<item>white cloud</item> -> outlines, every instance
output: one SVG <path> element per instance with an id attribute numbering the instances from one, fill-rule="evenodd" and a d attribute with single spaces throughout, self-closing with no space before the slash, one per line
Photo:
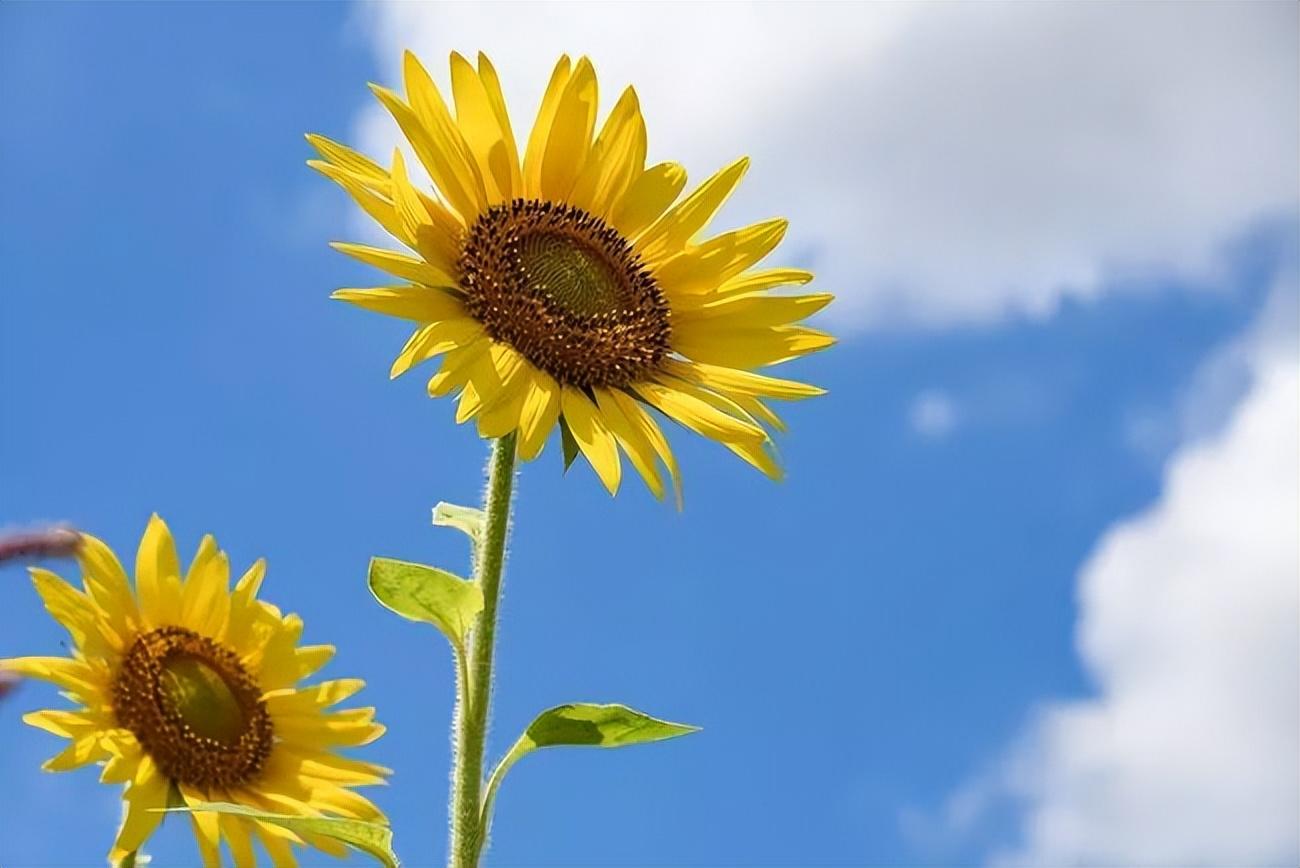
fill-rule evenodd
<path id="1" fill-rule="evenodd" d="M 1228 367 L 1243 366 L 1251 385 L 1218 425 L 1200 429 L 1201 439 L 1173 454 L 1158 503 L 1110 528 L 1080 572 L 1077 646 L 1096 687 L 1096 698 L 1051 704 L 1040 710 L 1002 762 L 957 791 L 938 822 L 909 813 L 902 818 L 919 839 L 969 838 L 996 807 L 1009 803 L 1018 813 L 1019 840 L 993 860 L 1008 865 L 1280 865 L 1300 862 L 1300 446 L 1300 357 L 1296 313 L 1300 288 L 1293 279 L 1279 285 L 1258 326 L 1211 361 L 1198 384 L 1211 387 Z M 1209 413 L 1204 397 L 1191 395 L 1187 406 L 1191 416 Z"/>
<path id="2" fill-rule="evenodd" d="M 935 389 L 921 391 L 913 400 L 908 411 L 908 423 L 913 432 L 926 439 L 942 439 L 952 432 L 958 420 L 957 406 L 951 396 L 945 392 Z"/>
<path id="3" fill-rule="evenodd" d="M 1219 245 L 1261 214 L 1297 207 L 1297 8 L 1292 4 L 761 4 L 583 4 L 577 6 L 389 3 L 358 9 L 389 82 L 397 82 L 401 49 L 414 48 L 437 71 L 450 49 L 490 52 L 501 71 L 519 127 L 528 123 L 553 60 L 562 51 L 591 54 L 601 74 L 606 107 L 626 82 L 637 86 L 651 129 L 651 159 L 680 159 L 697 181 L 739 152 L 752 153 L 755 167 L 726 216 L 733 223 L 781 212 L 794 220 L 785 254 L 813 262 L 822 285 L 842 295 L 830 314 L 853 324 L 980 322 L 1014 314 L 1045 315 L 1065 296 L 1090 297 L 1135 275 L 1207 276 Z M 386 155 L 395 141 L 393 125 L 374 107 L 358 120 L 363 146 Z"/>

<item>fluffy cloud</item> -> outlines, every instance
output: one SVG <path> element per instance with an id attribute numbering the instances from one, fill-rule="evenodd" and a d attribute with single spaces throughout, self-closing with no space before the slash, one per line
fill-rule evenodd
<path id="1" fill-rule="evenodd" d="M 952 432 L 958 421 L 957 405 L 949 394 L 941 390 L 929 389 L 918 393 L 909 406 L 908 415 L 908 424 L 912 431 L 919 436 L 928 439 L 943 439 Z"/>
<path id="2" fill-rule="evenodd" d="M 1170 459 L 1160 500 L 1141 514 L 1116 524 L 1105 534 L 1079 575 L 1078 647 L 1096 688 L 1096 698 L 1046 705 L 999 764 L 952 796 L 939 826 L 921 817 L 904 815 L 919 840 L 969 836 L 1007 805 L 1017 818 L 1018 841 L 993 859 L 1006 865 L 1280 865 L 1300 862 L 1300 568 L 1300 354 L 1296 332 L 1300 287 L 1293 281 L 1278 288 L 1258 327 L 1209 363 L 1198 385 L 1211 388 L 1227 368 L 1238 367 L 1250 383 L 1243 397 L 1217 426 L 1191 425 L 1203 436 Z M 1193 416 L 1206 414 L 1203 396 L 1192 394 L 1186 406 Z"/>
<path id="3" fill-rule="evenodd" d="M 389 81 L 397 81 L 401 49 L 413 48 L 437 70 L 447 52 L 485 50 L 497 59 L 519 125 L 527 124 L 553 60 L 562 51 L 591 54 L 601 73 L 606 107 L 625 83 L 636 83 L 651 129 L 651 158 L 681 160 L 697 180 L 741 151 L 754 155 L 752 175 L 725 215 L 732 224 L 780 212 L 794 219 L 785 254 L 815 265 L 822 284 L 842 295 L 830 313 L 852 324 L 981 322 L 1004 316 L 1049 314 L 1064 296 L 1087 297 L 1153 274 L 1204 277 L 1213 266 L 1217 247 L 1259 215 L 1297 206 L 1296 7 L 1292 4 L 1103 4 L 913 5 L 897 4 L 449 5 L 367 4 L 358 11 Z M 388 154 L 395 141 L 393 125 L 374 107 L 358 120 L 364 146 Z"/>

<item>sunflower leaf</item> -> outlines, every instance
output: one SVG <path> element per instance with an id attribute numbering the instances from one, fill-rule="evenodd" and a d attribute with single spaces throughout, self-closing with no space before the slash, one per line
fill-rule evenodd
<path id="1" fill-rule="evenodd" d="M 663 740 L 681 736 L 698 731 L 698 727 L 661 720 L 620 704 L 595 704 L 579 703 L 561 705 L 544 711 L 530 724 L 521 740 L 531 742 L 527 749 L 566 745 L 585 745 L 603 747 L 615 747 Z"/>
<path id="2" fill-rule="evenodd" d="M 483 606 L 483 597 L 478 585 L 438 568 L 391 559 L 374 557 L 370 561 L 368 582 L 371 592 L 382 605 L 404 618 L 434 625 L 459 649 L 463 648 L 465 636 Z"/>
<path id="3" fill-rule="evenodd" d="M 561 435 L 564 465 L 564 473 L 568 470 L 580 453 L 580 447 L 565 418 L 561 416 L 559 420 Z"/>
<path id="4" fill-rule="evenodd" d="M 538 715 L 502 759 L 492 773 L 488 782 L 480 819 L 485 831 L 490 824 L 496 792 L 506 773 L 522 757 L 540 748 L 560 746 L 591 746 L 609 748 L 666 740 L 699 731 L 699 727 L 658 719 L 621 704 L 570 703 L 550 708 Z"/>
<path id="5" fill-rule="evenodd" d="M 281 827 L 299 834 L 318 835 L 337 840 L 373 857 L 386 868 L 398 868 L 399 862 L 392 848 L 392 831 L 388 825 L 351 819 L 327 817 L 306 817 L 262 812 L 240 805 L 218 802 L 195 802 L 186 807 L 165 809 L 169 812 L 210 812 L 236 815 Z"/>
<path id="6" fill-rule="evenodd" d="M 461 506 L 445 502 L 440 502 L 435 507 L 433 513 L 433 525 L 456 528 L 467 534 L 476 545 L 481 540 L 485 519 L 484 511 L 476 508 Z"/>

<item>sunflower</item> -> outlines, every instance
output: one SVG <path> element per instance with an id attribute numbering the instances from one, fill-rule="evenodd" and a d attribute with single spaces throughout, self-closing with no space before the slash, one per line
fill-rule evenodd
<path id="1" fill-rule="evenodd" d="M 114 553 L 101 541 L 84 534 L 77 556 L 83 573 L 84 592 L 45 569 L 32 568 L 33 582 L 49 613 L 68 629 L 75 647 L 71 657 L 30 657 L 0 660 L 0 670 L 53 682 L 81 707 L 74 710 L 43 710 L 25 715 L 26 723 L 71 740 L 71 745 L 44 764 L 48 771 L 64 771 L 102 762 L 101 782 L 126 784 L 123 822 L 109 856 L 114 864 L 141 847 L 164 817 L 163 807 L 225 801 L 272 813 L 384 820 L 377 806 L 350 788 L 383 782 L 387 769 L 337 754 L 334 748 L 369 743 L 384 733 L 371 708 L 326 711 L 364 686 L 360 679 L 333 680 L 302 688 L 295 685 L 324 665 L 334 654 L 333 646 L 297 646 L 303 627 L 301 619 L 255 598 L 266 570 L 263 560 L 254 564 L 230 591 L 228 560 L 211 535 L 204 537 L 187 572 L 183 573 L 166 523 L 152 516 L 138 549 L 134 590 Z M 298 834 L 246 817 L 206 812 L 190 814 L 204 866 L 220 865 L 220 841 L 224 839 L 236 866 L 255 865 L 251 841 L 256 837 L 275 865 L 294 865 L 293 845 L 313 846 L 335 855 L 346 855 L 342 845 L 327 838 Z"/>
<path id="2" fill-rule="evenodd" d="M 754 373 L 754 369 L 799 357 L 833 344 L 829 335 L 798 323 L 830 302 L 831 294 L 772 294 L 774 288 L 808 283 L 811 273 L 790 267 L 753 269 L 783 239 L 787 221 L 775 218 L 699 241 L 702 232 L 747 170 L 747 158 L 731 163 L 683 198 L 686 173 L 671 161 L 646 167 L 646 130 L 635 91 L 627 87 L 595 135 L 598 82 L 591 62 L 560 57 L 548 84 L 521 159 L 495 69 L 481 53 L 476 68 L 458 53 L 450 56 L 454 117 L 424 67 L 409 51 L 404 57 L 405 96 L 372 84 L 373 92 L 392 115 L 434 186 L 419 190 L 396 150 L 389 169 L 325 136 L 307 136 L 323 158 L 308 163 L 344 188 L 373 219 L 410 250 L 409 254 L 358 244 L 336 243 L 335 248 L 400 279 L 398 285 L 336 291 L 333 297 L 417 324 L 390 370 L 394 377 L 437 355 L 442 363 L 427 384 L 432 397 L 458 393 L 457 422 L 475 419 L 482 437 L 516 434 L 519 457 L 534 459 L 558 423 L 576 443 L 611 494 L 620 487 L 622 451 L 656 496 L 664 496 L 663 469 L 681 494 L 676 461 L 651 409 L 724 446 L 774 479 L 780 476 L 768 429 L 784 427 L 766 402 L 822 395 L 815 386 Z"/>

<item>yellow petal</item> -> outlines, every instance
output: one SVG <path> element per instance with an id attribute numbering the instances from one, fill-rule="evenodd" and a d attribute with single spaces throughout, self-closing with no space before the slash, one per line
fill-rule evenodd
<path id="1" fill-rule="evenodd" d="M 219 636 L 223 634 L 230 604 L 228 592 L 229 574 L 229 564 L 226 555 L 218 550 L 215 540 L 211 535 L 205 535 L 191 564 L 182 590 L 180 616 L 182 624 L 204 636 Z"/>
<path id="2" fill-rule="evenodd" d="M 180 578 L 180 566 L 173 539 L 167 524 L 155 513 L 150 519 L 138 549 L 136 564 L 136 579 L 144 615 L 148 618 L 153 615 L 155 625 L 160 612 L 168 612 L 172 604 L 167 591 L 166 578 L 171 577 Z"/>
<path id="3" fill-rule="evenodd" d="M 401 150 L 394 148 L 392 160 L 392 204 L 402 228 L 402 238 L 406 239 L 409 246 L 418 249 L 421 231 L 430 228 L 430 218 L 423 201 L 410 183 Z M 445 264 L 439 270 L 448 271 Z M 425 251 L 420 251 L 423 257 Z"/>
<path id="4" fill-rule="evenodd" d="M 458 152 L 446 140 L 449 133 L 444 129 L 441 135 L 435 135 L 419 112 L 392 91 L 377 85 L 371 85 L 371 89 L 394 118 L 432 180 L 452 208 L 464 222 L 472 222 L 480 212 L 483 196 L 470 172 L 478 170 L 465 161 L 469 160 L 467 152 Z"/>
<path id="5" fill-rule="evenodd" d="M 270 712 L 274 714 L 285 714 L 289 715 L 315 711 L 334 705 L 347 699 L 354 695 L 365 686 L 365 681 L 361 679 L 351 678 L 330 680 L 314 685 L 297 689 L 289 688 L 269 691 L 263 697 Z"/>
<path id="6" fill-rule="evenodd" d="M 388 173 L 376 162 L 348 147 L 318 134 L 307 134 L 306 138 L 327 161 L 373 183 L 386 185 L 388 181 Z"/>
<path id="7" fill-rule="evenodd" d="M 556 107 L 542 162 L 541 181 L 541 197 L 553 201 L 566 201 L 589 153 L 597 108 L 598 90 L 594 68 L 587 57 L 579 59 Z"/>
<path id="8" fill-rule="evenodd" d="M 634 89 L 628 86 L 608 117 L 592 148 L 586 164 L 576 181 L 569 201 L 590 213 L 603 218 L 608 217 L 614 204 L 619 203 L 633 180 L 643 172 L 646 152 L 646 130 Z"/>
<path id="9" fill-rule="evenodd" d="M 348 302 L 364 309 L 390 316 L 426 323 L 462 318 L 467 315 L 463 305 L 458 297 L 446 289 L 417 285 L 357 289 L 349 288 L 336 290 L 331 295 L 332 299 Z"/>
<path id="10" fill-rule="evenodd" d="M 698 295 L 714 291 L 730 278 L 736 276 L 762 259 L 776 247 L 784 236 L 789 222 L 783 219 L 773 219 L 719 235 L 672 257 L 655 269 L 654 276 L 671 298 L 680 295 Z"/>
<path id="11" fill-rule="evenodd" d="M 486 55 L 481 52 L 478 55 L 478 74 L 489 102 L 496 117 L 511 170 L 510 188 L 513 196 L 524 196 L 525 192 L 522 184 L 519 154 L 499 79 L 495 69 Z"/>
<path id="12" fill-rule="evenodd" d="M 379 193 L 361 178 L 330 163 L 312 160 L 308 161 L 308 165 L 339 185 L 358 205 L 370 217 L 396 239 L 412 249 L 416 248 L 416 238 L 405 227 L 392 201 Z M 384 186 L 385 193 L 391 190 L 391 183 L 385 177 Z"/>
<path id="13" fill-rule="evenodd" d="M 799 321 L 811 316 L 826 307 L 835 297 L 830 293 L 821 293 L 793 296 L 754 293 L 726 298 L 689 310 L 674 310 L 674 327 L 679 323 L 699 323 L 703 327 L 723 329 L 747 329 L 780 326 Z"/>
<path id="14" fill-rule="evenodd" d="M 501 388 L 490 402 L 485 402 L 476 419 L 480 436 L 486 438 L 498 438 L 517 429 L 520 425 L 524 401 L 530 392 L 531 366 L 522 360 L 503 380 Z"/>
<path id="15" fill-rule="evenodd" d="M 332 659 L 336 652 L 335 646 L 330 645 L 318 645 L 314 646 L 303 646 L 295 649 L 295 655 L 298 665 L 295 681 L 308 677 L 316 672 Z"/>
<path id="16" fill-rule="evenodd" d="M 331 246 L 340 252 L 406 280 L 429 286 L 456 286 L 456 281 L 450 275 L 427 262 L 393 251 L 366 245 L 332 241 Z"/>
<path id="17" fill-rule="evenodd" d="M 164 813 L 158 809 L 165 808 L 170 784 L 149 757 L 145 756 L 141 761 L 140 769 L 134 782 L 128 787 L 124 796 L 126 814 L 114 844 L 110 858 L 115 863 L 128 853 L 139 849 L 163 819 Z"/>
<path id="18" fill-rule="evenodd" d="M 770 441 L 759 442 L 755 441 L 725 442 L 724 446 L 773 480 L 780 480 L 783 476 L 782 470 L 775 458 L 771 453 L 773 447 Z"/>
<path id="19" fill-rule="evenodd" d="M 103 642 L 99 637 L 97 618 L 98 609 L 89 596 L 73 587 L 56 574 L 42 568 L 32 567 L 29 571 L 35 588 L 49 613 L 68 630 L 76 645 L 83 648 L 91 641 Z"/>
<path id="20" fill-rule="evenodd" d="M 668 359 L 664 365 L 666 370 L 675 375 L 708 388 L 730 393 L 792 400 L 825 395 L 825 390 L 819 387 L 790 380 L 771 377 L 751 372 L 701 363 Z"/>
<path id="21" fill-rule="evenodd" d="M 518 451 L 521 458 L 526 461 L 532 460 L 539 454 L 558 419 L 561 408 L 561 388 L 551 376 L 544 371 L 534 370 L 529 385 L 529 391 L 522 406 Z"/>
<path id="22" fill-rule="evenodd" d="M 611 395 L 630 423 L 639 429 L 656 453 L 672 479 L 678 511 L 683 508 L 683 495 L 677 461 L 664 435 L 656 422 L 631 395 L 619 390 L 612 390 Z"/>
<path id="23" fill-rule="evenodd" d="M 451 58 L 452 87 L 456 110 L 456 121 L 464 136 L 467 146 L 477 162 L 484 181 L 489 205 L 511 200 L 515 196 L 511 178 L 518 173 L 517 156 L 513 150 L 513 140 L 508 146 L 500 122 L 500 118 L 478 73 L 469 62 L 458 53 L 452 53 Z"/>
<path id="24" fill-rule="evenodd" d="M 195 834 L 204 868 L 220 868 L 221 861 L 220 848 L 220 835 L 219 814 L 209 811 L 191 813 L 190 818 Z M 209 801 L 203 793 L 190 786 L 182 784 L 178 786 L 187 805 L 192 806 Z"/>
<path id="25" fill-rule="evenodd" d="M 541 182 L 543 159 L 558 104 L 570 77 L 570 59 L 562 54 L 556 65 L 549 81 L 527 143 L 523 165 L 523 179 L 525 194 L 527 198 L 539 198 L 543 195 Z"/>
<path id="26" fill-rule="evenodd" d="M 275 868 L 296 868 L 298 863 L 289 840 L 282 833 L 280 827 L 255 821 L 252 824 L 263 846 L 266 850 Z"/>
<path id="27" fill-rule="evenodd" d="M 723 294 L 740 294 L 764 290 L 786 285 L 802 285 L 811 281 L 814 277 L 813 273 L 802 269 L 786 268 L 771 268 L 746 272 L 727 281 L 719 290 Z"/>
<path id="28" fill-rule="evenodd" d="M 219 824 L 223 835 L 231 854 L 235 868 L 255 868 L 256 862 L 250 838 L 251 823 L 242 818 L 227 814 L 219 815 Z"/>
<path id="29" fill-rule="evenodd" d="M 476 341 L 454 350 L 449 351 L 443 358 L 438 372 L 428 382 L 428 392 L 431 397 L 441 397 L 462 386 L 467 382 L 472 365 L 479 355 L 488 351 L 491 344 L 490 339 L 483 337 Z"/>
<path id="30" fill-rule="evenodd" d="M 453 119 L 435 84 L 416 56 L 411 51 L 405 51 L 403 61 L 404 81 L 410 105 L 445 163 L 442 173 L 451 172 L 446 181 L 454 188 L 454 193 L 445 186 L 439 177 L 430 176 L 469 225 L 487 205 L 484 180 L 461 130 Z M 458 202 L 463 199 L 471 210 L 463 210 Z"/>
<path id="31" fill-rule="evenodd" d="M 581 391 L 565 385 L 562 390 L 562 411 L 569 428 L 583 453 L 611 495 L 616 494 L 621 478 L 621 468 L 615 439 L 595 406 Z"/>
<path id="32" fill-rule="evenodd" d="M 766 439 L 766 434 L 759 427 L 739 420 L 694 396 L 658 383 L 638 383 L 633 386 L 636 392 L 650 404 L 697 434 L 723 442 L 731 442 Z"/>
<path id="33" fill-rule="evenodd" d="M 601 415 L 621 447 L 656 498 L 662 499 L 664 494 L 664 486 L 656 465 L 656 453 L 640 428 L 629 421 L 613 397 L 611 390 L 597 388 L 594 392 Z"/>
<path id="34" fill-rule="evenodd" d="M 739 182 L 748 168 L 748 157 L 739 159 L 713 175 L 679 203 L 668 210 L 636 240 L 636 246 L 646 264 L 653 267 L 680 251 L 705 227 Z"/>
<path id="35" fill-rule="evenodd" d="M 627 238 L 633 238 L 659 218 L 678 196 L 685 185 L 687 178 L 684 168 L 675 163 L 662 163 L 649 168 L 634 180 L 620 202 L 613 208 L 611 224 Z"/>
<path id="36" fill-rule="evenodd" d="M 422 326 L 410 338 L 392 365 L 390 371 L 390 378 L 396 378 L 414 366 L 434 356 L 471 343 L 486 335 L 483 328 L 476 320 L 467 317 L 459 319 L 447 320 Z"/>
<path id="37" fill-rule="evenodd" d="M 826 348 L 834 344 L 836 340 L 823 332 L 800 326 L 759 327 L 755 328 L 720 328 L 711 322 L 674 322 L 672 341 L 673 348 L 678 352 L 696 361 L 733 368 L 752 368 L 775 364 Z"/>
<path id="38" fill-rule="evenodd" d="M 87 590 L 108 617 L 114 629 L 120 636 L 125 637 L 139 618 L 135 597 L 131 589 L 129 580 L 119 560 L 109 547 L 100 540 L 87 534 L 82 534 L 77 556 L 83 571 L 84 580 Z"/>
<path id="39" fill-rule="evenodd" d="M 100 675 L 85 661 L 72 658 L 58 657 L 24 657 L 0 660 L 0 671 L 46 681 L 73 692 L 88 705 L 104 701 L 104 689 L 107 685 L 106 672 Z"/>

